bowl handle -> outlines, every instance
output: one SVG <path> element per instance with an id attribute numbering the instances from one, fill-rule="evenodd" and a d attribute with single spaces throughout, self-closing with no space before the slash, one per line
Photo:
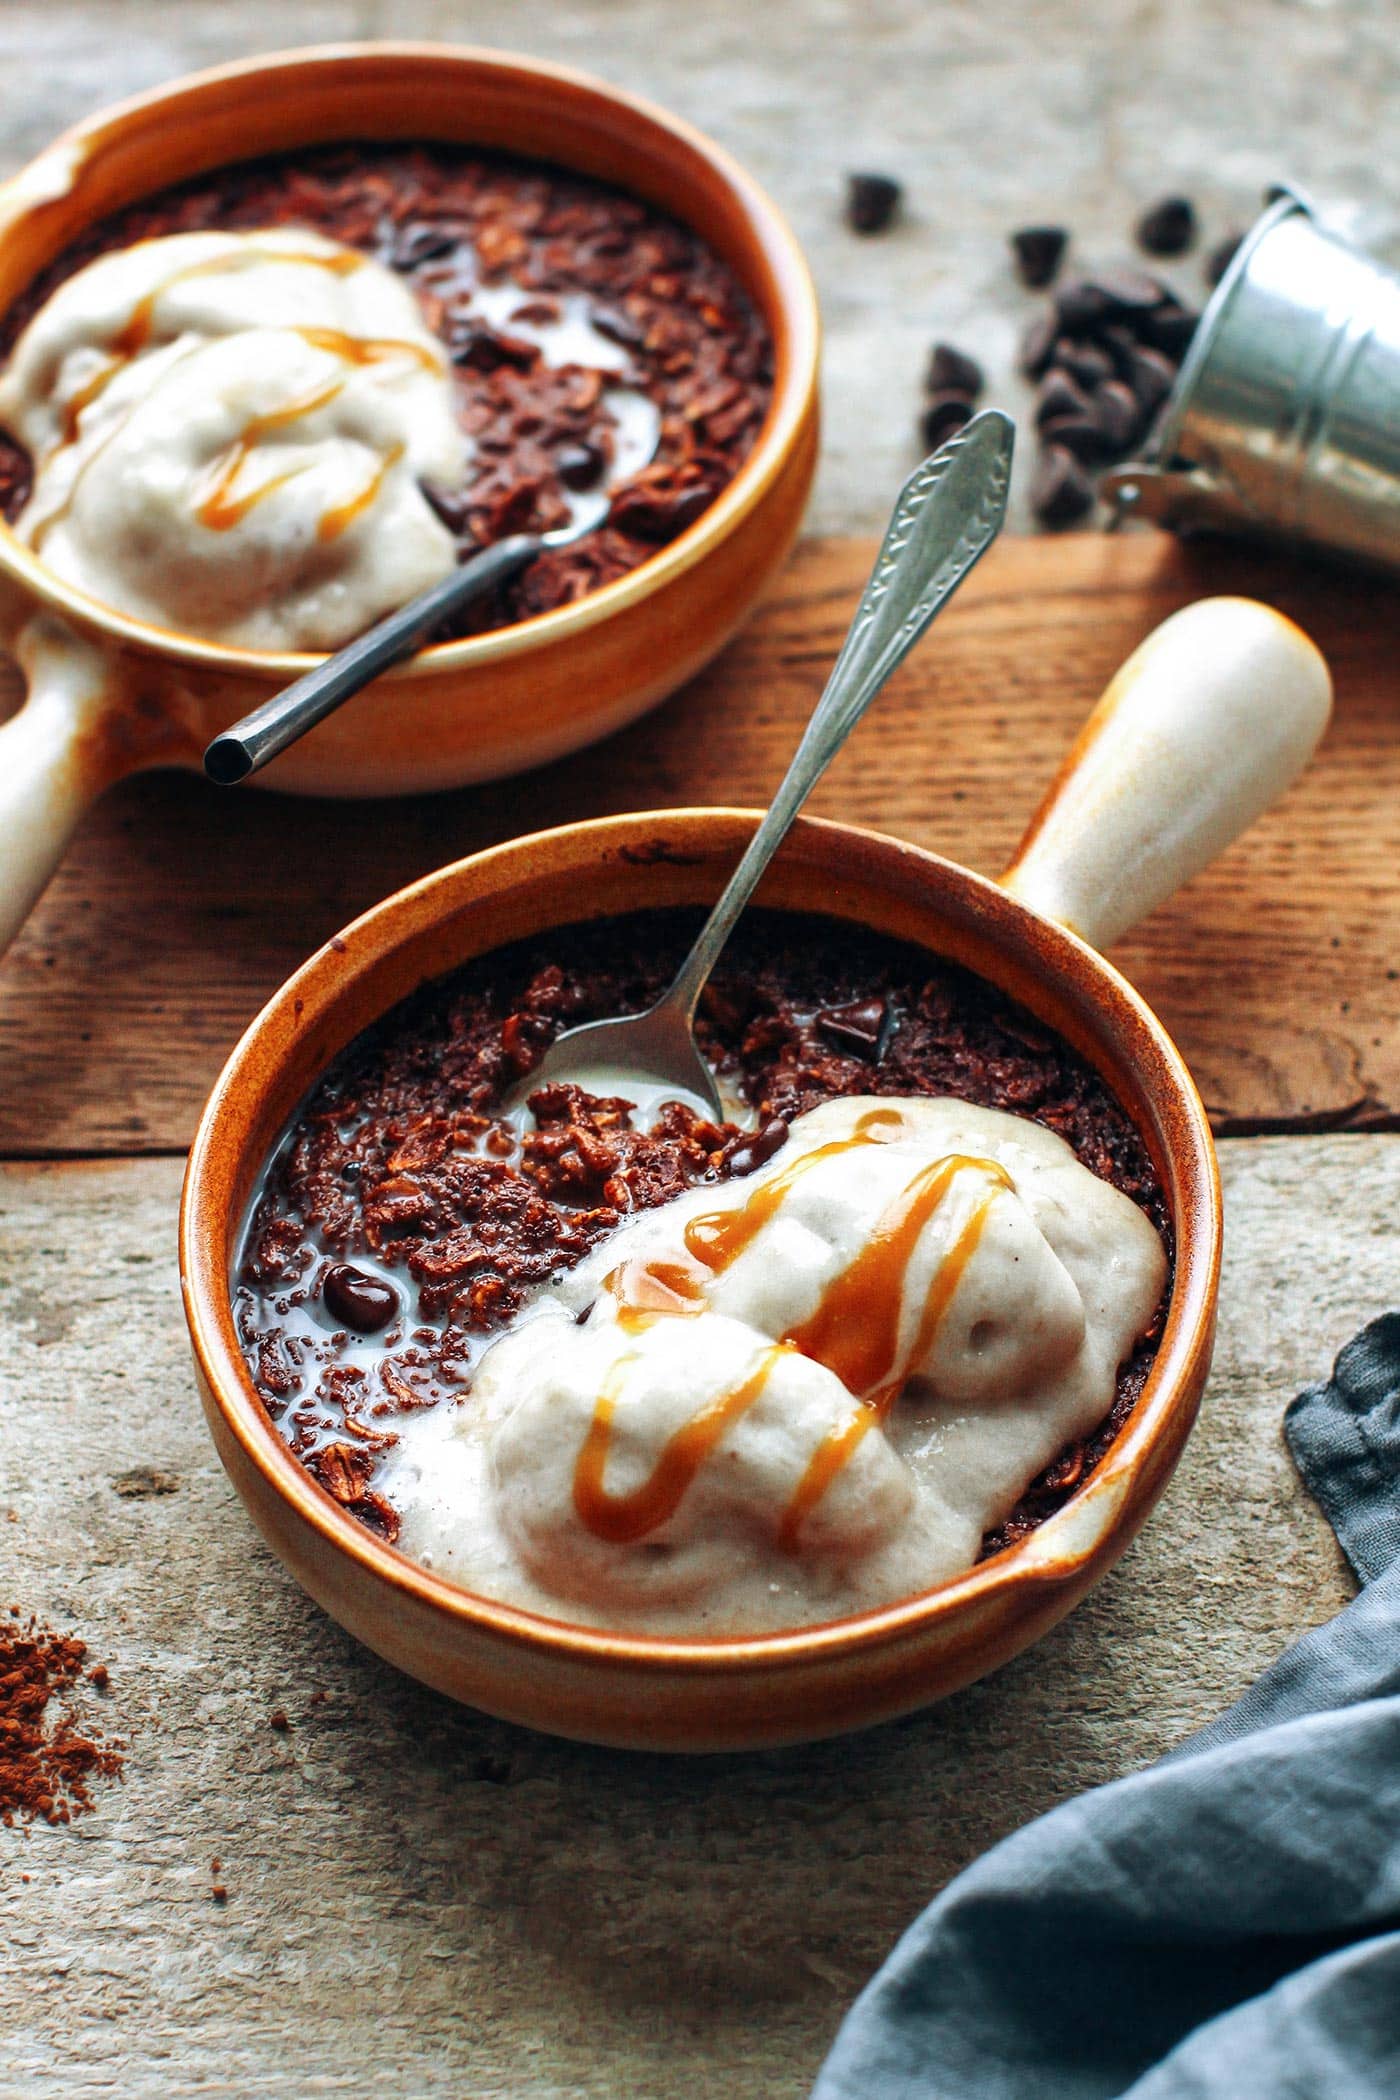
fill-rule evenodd
<path id="1" fill-rule="evenodd" d="M 1216 597 L 1187 606 L 1157 627 L 1119 671 L 1085 724 L 1023 838 L 1002 884 L 1017 899 L 1103 948 L 1195 875 L 1284 791 L 1310 758 L 1329 720 L 1333 691 L 1327 665 L 1312 641 L 1282 615 L 1250 599 Z"/>
<path id="2" fill-rule="evenodd" d="M 122 665 L 56 617 L 45 614 L 29 619 L 13 645 L 28 688 L 20 710 L 0 726 L 0 955 L 7 948 L 52 875 L 83 812 L 106 787 L 129 772 L 157 764 L 197 761 L 197 746 L 162 706 L 133 700 Z"/>

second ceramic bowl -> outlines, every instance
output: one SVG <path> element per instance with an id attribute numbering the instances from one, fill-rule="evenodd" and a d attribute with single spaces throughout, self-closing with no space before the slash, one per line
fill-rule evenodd
<path id="1" fill-rule="evenodd" d="M 257 785 L 337 797 L 413 793 L 500 777 L 576 749 L 632 720 L 694 674 L 736 630 L 787 554 L 805 504 L 816 458 L 818 317 L 809 272 L 781 216 L 752 179 L 724 152 L 683 122 L 583 75 L 507 54 L 434 45 L 380 44 L 277 53 L 188 78 L 94 117 L 62 137 L 0 189 L 0 312 L 9 308 L 50 261 L 98 220 L 139 198 L 225 163 L 337 140 L 426 140 L 495 148 L 552 161 L 640 195 L 691 226 L 732 266 L 771 328 L 775 357 L 774 398 L 755 445 L 730 484 L 696 523 L 630 574 L 566 607 L 494 632 L 428 648 L 343 707 L 257 777 Z M 0 729 L 0 952 L 28 912 L 86 803 L 113 779 L 146 766 L 198 766 L 206 742 L 319 660 L 311 655 L 236 650 L 153 627 L 104 606 L 59 580 L 0 523 L 0 641 L 18 652 L 30 687 L 27 705 Z"/>

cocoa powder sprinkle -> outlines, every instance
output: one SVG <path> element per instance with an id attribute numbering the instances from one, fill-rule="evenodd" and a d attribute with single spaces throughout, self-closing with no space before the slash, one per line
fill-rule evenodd
<path id="1" fill-rule="evenodd" d="M 0 1625 L 0 1822 L 7 1826 L 40 1818 L 55 1826 L 93 1809 L 92 1780 L 121 1774 L 124 1745 L 81 1723 L 73 1698 L 85 1673 L 87 1646 L 77 1635 L 56 1633 L 32 1617 L 24 1621 L 19 1607 L 11 1606 L 8 1623 Z M 109 1682 L 105 1666 L 97 1665 L 85 1675 L 102 1688 Z"/>

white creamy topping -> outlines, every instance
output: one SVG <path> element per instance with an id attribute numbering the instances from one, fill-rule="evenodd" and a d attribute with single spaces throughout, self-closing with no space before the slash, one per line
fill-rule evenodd
<path id="1" fill-rule="evenodd" d="M 87 592 L 137 617 L 241 647 L 334 648 L 453 568 L 455 543 L 422 494 L 422 479 L 457 486 L 466 466 L 465 441 L 455 418 L 447 359 L 406 285 L 380 264 L 309 231 L 284 228 L 254 233 L 194 233 L 158 238 L 103 256 L 63 283 L 27 327 L 0 382 L 0 422 L 22 441 L 35 461 L 35 488 L 16 529 L 54 571 Z"/>
<path id="2" fill-rule="evenodd" d="M 758 1175 L 690 1192 L 635 1219 L 529 1304 L 483 1359 L 472 1391 L 459 1408 L 407 1421 L 383 1485 L 403 1513 L 402 1548 L 453 1579 L 498 1599 L 590 1622 L 672 1632 L 756 1631 L 829 1617 L 913 1594 L 972 1565 L 982 1539 L 1066 1444 L 1091 1432 L 1112 1407 L 1117 1370 L 1151 1322 L 1166 1276 L 1158 1233 L 1133 1202 L 1088 1171 L 1060 1138 L 1027 1120 L 947 1099 L 835 1099 L 795 1122 L 788 1143 Z"/>

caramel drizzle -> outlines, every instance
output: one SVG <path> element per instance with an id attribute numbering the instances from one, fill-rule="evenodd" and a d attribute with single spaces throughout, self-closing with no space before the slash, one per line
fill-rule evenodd
<path id="1" fill-rule="evenodd" d="M 796 1551 L 800 1526 L 850 1460 L 866 1433 L 887 1417 L 902 1382 L 892 1378 L 867 1401 L 859 1401 L 853 1414 L 830 1430 L 816 1446 L 788 1504 L 779 1528 L 778 1545 L 782 1551 Z M 1012 1187 L 1010 1179 L 994 1161 L 953 1156 L 925 1171 L 936 1176 L 944 1169 L 978 1168 L 994 1172 L 998 1184 L 976 1206 L 940 1265 L 924 1309 L 910 1363 L 917 1363 L 930 1347 L 980 1239 L 999 1187 Z M 895 1299 L 885 1336 L 873 1335 L 868 1319 L 853 1339 L 852 1356 L 888 1345 L 887 1368 L 893 1366 L 902 1296 Z M 838 1278 L 804 1330 L 827 1325 L 829 1308 L 864 1259 L 862 1255 Z M 817 1349 L 796 1343 L 803 1353 L 817 1357 Z M 905 1204 L 913 1190 L 907 1190 L 893 1209 Z M 935 1199 L 934 1208 L 948 1189 L 946 1181 Z M 877 1249 L 874 1240 L 864 1253 Z M 817 1358 L 838 1369 L 828 1358 Z M 844 1337 L 838 1337 L 836 1355 Z"/>
<path id="2" fill-rule="evenodd" d="M 831 1370 L 849 1387 L 871 1393 L 817 1444 L 782 1517 L 777 1538 L 780 1550 L 795 1551 L 801 1525 L 851 1459 L 867 1432 L 886 1418 L 903 1381 L 896 1375 L 906 1276 L 919 1240 L 962 1171 L 978 1171 L 994 1184 L 969 1216 L 938 1267 L 908 1361 L 918 1363 L 931 1345 L 979 1242 L 997 1193 L 1015 1187 L 1010 1174 L 994 1160 L 952 1153 L 920 1170 L 881 1215 L 865 1247 L 828 1285 L 815 1311 L 767 1353 L 760 1373 L 708 1404 L 669 1440 L 650 1479 L 626 1498 L 608 1498 L 601 1482 L 618 1394 L 636 1352 L 621 1357 L 607 1378 L 575 1470 L 573 1502 L 587 1528 L 614 1543 L 632 1543 L 671 1515 L 724 1429 L 753 1403 L 780 1351 L 795 1350 Z M 801 1176 L 816 1164 L 869 1142 L 889 1142 L 903 1127 L 897 1111 L 873 1111 L 862 1118 L 851 1138 L 814 1148 L 758 1188 L 738 1211 L 707 1213 L 690 1220 L 684 1236 L 688 1253 L 713 1275 L 729 1267 L 776 1214 Z M 700 1274 L 683 1264 L 637 1258 L 621 1265 L 604 1279 L 604 1287 L 618 1302 L 618 1324 L 628 1333 L 642 1332 L 661 1317 L 695 1316 L 708 1301 Z"/>
<path id="3" fill-rule="evenodd" d="M 573 1503 L 582 1522 L 594 1535 L 614 1544 L 634 1544 L 672 1517 L 702 1466 L 727 1429 L 758 1399 L 784 1350 L 782 1345 L 769 1345 L 742 1382 L 711 1400 L 667 1440 L 649 1477 L 625 1495 L 610 1494 L 603 1481 L 617 1403 L 637 1352 L 627 1353 L 613 1365 L 599 1395 L 589 1430 L 576 1465 L 573 1484 Z"/>
<path id="4" fill-rule="evenodd" d="M 314 266 L 342 278 L 361 267 L 365 258 L 349 250 L 326 257 L 307 252 L 254 248 L 220 254 L 186 265 L 158 283 L 138 301 L 125 325 L 110 339 L 110 347 L 119 362 L 129 361 L 149 346 L 155 331 L 155 309 L 160 298 L 176 285 L 198 276 L 224 273 L 238 257 L 263 261 Z"/>
<path id="5" fill-rule="evenodd" d="M 330 403 L 345 385 L 338 380 L 284 407 L 250 419 L 242 433 L 213 466 L 195 516 L 208 529 L 225 532 L 238 524 L 256 504 L 295 477 L 300 467 L 273 476 L 239 497 L 232 492 L 244 464 L 263 437 Z M 62 443 L 75 442 L 83 413 L 99 398 L 123 367 L 151 344 L 158 300 L 172 287 L 191 278 L 225 271 L 235 258 L 225 254 L 187 265 L 168 276 L 142 297 L 121 329 L 109 341 L 112 357 L 64 406 Z M 426 370 L 441 371 L 441 360 L 428 348 L 406 339 L 357 337 L 337 329 L 303 326 L 292 330 L 311 346 L 359 368 L 403 358 Z M 321 515 L 316 535 L 323 544 L 340 536 L 377 498 L 389 472 L 404 454 L 400 443 L 389 450 L 362 488 Z M 255 248 L 241 253 L 262 261 L 306 264 L 343 278 L 362 266 L 364 257 L 351 252 L 329 256 Z M 44 522 L 44 533 L 70 508 L 76 483 L 61 511 Z"/>

